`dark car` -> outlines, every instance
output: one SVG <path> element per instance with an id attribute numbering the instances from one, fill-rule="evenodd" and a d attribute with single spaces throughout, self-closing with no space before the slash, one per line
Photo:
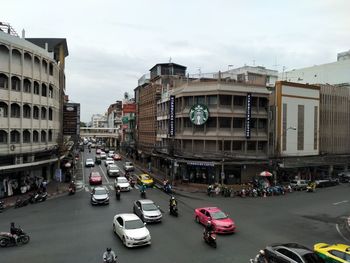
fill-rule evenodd
<path id="1" fill-rule="evenodd" d="M 100 187 L 102 186 L 98 187 L 94 187 L 91 193 L 91 203 L 92 205 L 105 204 L 109 204 L 109 194 L 108 190 L 104 187 Z"/>
<path id="2" fill-rule="evenodd" d="M 265 248 L 265 254 L 268 262 L 279 263 L 326 263 L 323 259 L 314 252 L 308 248 L 298 244 L 294 243 L 287 243 L 283 244 L 273 244 Z"/>

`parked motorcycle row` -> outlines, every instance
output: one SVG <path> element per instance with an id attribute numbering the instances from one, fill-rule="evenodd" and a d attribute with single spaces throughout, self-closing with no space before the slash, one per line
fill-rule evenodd
<path id="1" fill-rule="evenodd" d="M 44 192 L 38 191 L 36 192 L 31 194 L 26 198 L 17 198 L 16 202 L 14 207 L 17 208 L 23 207 L 28 205 L 30 203 L 32 204 L 46 201 L 46 200 L 48 196 L 47 192 Z"/>

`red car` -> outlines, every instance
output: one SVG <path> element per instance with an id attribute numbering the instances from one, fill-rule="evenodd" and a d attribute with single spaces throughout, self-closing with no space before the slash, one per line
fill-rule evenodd
<path id="1" fill-rule="evenodd" d="M 98 185 L 102 184 L 102 176 L 98 173 L 100 172 L 94 171 L 93 170 L 90 174 L 89 179 L 89 184 L 92 185 Z"/>
<path id="2" fill-rule="evenodd" d="M 113 157 L 114 160 L 121 160 L 122 159 L 120 155 L 118 154 L 114 154 Z"/>
<path id="3" fill-rule="evenodd" d="M 236 229 L 236 227 L 234 221 L 230 218 L 229 218 L 227 214 L 221 211 L 219 208 L 215 207 L 206 207 L 202 208 L 199 208 L 195 209 L 194 214 L 195 221 L 204 225 L 206 225 L 209 220 L 211 220 L 212 224 L 214 227 L 216 233 L 221 234 L 230 233 L 234 233 Z"/>

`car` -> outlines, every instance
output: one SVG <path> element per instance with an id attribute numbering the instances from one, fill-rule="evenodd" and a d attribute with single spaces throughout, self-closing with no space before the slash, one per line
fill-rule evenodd
<path id="1" fill-rule="evenodd" d="M 324 243 L 318 243 L 314 245 L 314 251 L 322 258 L 327 262 L 339 262 L 346 263 L 350 262 L 350 246 L 343 244 L 336 244 L 332 245 Z"/>
<path id="2" fill-rule="evenodd" d="M 120 155 L 118 154 L 114 154 L 113 157 L 114 160 L 121 160 L 122 159 Z"/>
<path id="3" fill-rule="evenodd" d="M 234 233 L 236 230 L 236 226 L 234 222 L 231 218 L 228 217 L 228 215 L 216 207 L 205 207 L 201 208 L 196 208 L 194 211 L 194 218 L 196 222 L 201 224 L 206 225 L 209 220 L 211 220 L 212 224 L 214 227 L 216 233 L 224 234 L 227 233 Z"/>
<path id="4" fill-rule="evenodd" d="M 127 247 L 134 247 L 147 245 L 151 245 L 151 236 L 149 231 L 141 220 L 138 216 L 132 213 L 125 213 L 121 214 L 114 215 L 113 222 L 113 232 L 119 236 L 123 243 Z"/>
<path id="5" fill-rule="evenodd" d="M 307 186 L 308 186 L 309 182 L 308 180 L 292 180 L 290 184 L 293 190 L 298 190 L 298 191 L 302 190 L 306 190 Z"/>
<path id="6" fill-rule="evenodd" d="M 134 167 L 132 162 L 125 162 L 124 167 L 123 165 L 123 169 L 127 172 L 132 171 L 134 171 Z"/>
<path id="7" fill-rule="evenodd" d="M 130 183 L 129 182 L 126 177 L 121 177 L 123 176 L 119 177 L 115 179 L 115 182 L 114 185 L 116 189 L 118 185 L 119 186 L 121 191 L 130 191 L 131 189 Z"/>
<path id="8" fill-rule="evenodd" d="M 86 159 L 85 163 L 85 167 L 94 167 L 95 165 L 94 160 L 90 158 Z"/>
<path id="9" fill-rule="evenodd" d="M 92 143 L 91 146 L 91 148 L 96 148 L 96 144 L 94 143 Z"/>
<path id="10" fill-rule="evenodd" d="M 152 187 L 154 184 L 154 182 L 151 176 L 147 174 L 139 174 L 141 175 L 137 175 L 137 183 L 141 185 L 142 184 L 148 187 Z"/>
<path id="11" fill-rule="evenodd" d="M 110 150 L 108 153 L 108 157 L 113 158 L 114 154 L 114 151 Z"/>
<path id="12" fill-rule="evenodd" d="M 107 157 L 105 161 L 105 165 L 106 167 L 111 164 L 114 164 L 114 162 L 113 158 Z"/>
<path id="13" fill-rule="evenodd" d="M 95 187 L 92 189 L 91 196 L 91 203 L 92 205 L 105 204 L 109 204 L 109 191 L 105 188 L 107 187 L 98 186 L 100 187 Z"/>
<path id="14" fill-rule="evenodd" d="M 107 166 L 107 175 L 110 176 L 117 176 L 117 178 L 120 174 L 120 170 L 118 166 L 114 164 L 111 164 Z"/>
<path id="15" fill-rule="evenodd" d="M 273 244 L 266 247 L 264 251 L 268 262 L 272 262 L 295 263 L 315 263 L 313 262 L 322 263 L 326 262 L 317 254 L 313 251 L 306 247 L 295 243 L 282 243 L 278 244 Z"/>
<path id="16" fill-rule="evenodd" d="M 102 164 L 101 163 L 101 157 L 98 155 L 96 155 L 95 158 L 95 163 L 98 165 Z"/>
<path id="17" fill-rule="evenodd" d="M 92 171 L 89 176 L 89 184 L 92 185 L 97 185 L 102 184 L 102 176 L 98 173 L 100 172 L 94 171 Z"/>
<path id="18" fill-rule="evenodd" d="M 96 154 L 101 154 L 102 151 L 100 151 L 102 150 L 97 148 L 96 150 Z"/>
<path id="19" fill-rule="evenodd" d="M 100 157 L 101 155 L 101 159 L 106 159 L 107 157 L 106 153 L 102 151 L 101 150 Z"/>
<path id="20" fill-rule="evenodd" d="M 347 172 L 342 172 L 338 174 L 339 182 L 344 183 L 349 183 L 350 181 L 350 172 L 346 171 Z"/>
<path id="21" fill-rule="evenodd" d="M 141 199 L 143 200 L 138 200 L 134 202 L 133 208 L 133 212 L 140 217 L 143 222 L 160 222 L 162 218 L 162 214 L 158 206 L 156 206 L 152 200 L 146 199 Z"/>

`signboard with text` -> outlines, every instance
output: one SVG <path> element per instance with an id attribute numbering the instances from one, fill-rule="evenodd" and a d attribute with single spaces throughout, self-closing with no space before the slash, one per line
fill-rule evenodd
<path id="1" fill-rule="evenodd" d="M 173 95 L 170 96 L 169 107 L 169 136 L 173 137 L 174 135 L 175 137 L 175 96 Z"/>
<path id="2" fill-rule="evenodd" d="M 80 104 L 78 103 L 65 103 L 63 109 L 63 135 L 79 135 L 80 133 Z"/>
<path id="3" fill-rule="evenodd" d="M 247 93 L 246 113 L 245 132 L 245 137 L 248 139 L 250 139 L 251 135 L 251 102 L 252 98 L 251 93 Z"/>

